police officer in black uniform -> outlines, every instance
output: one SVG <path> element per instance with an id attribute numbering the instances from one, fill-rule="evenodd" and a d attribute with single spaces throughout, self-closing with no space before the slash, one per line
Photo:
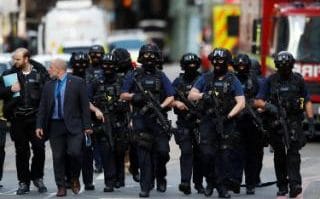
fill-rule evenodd
<path id="1" fill-rule="evenodd" d="M 94 82 L 93 89 L 93 96 L 94 104 L 98 106 L 103 112 L 105 116 L 105 121 L 102 125 L 102 131 L 97 130 L 96 137 L 98 150 L 100 150 L 104 169 L 105 179 L 105 185 L 104 192 L 112 192 L 116 188 L 124 187 L 124 180 L 125 176 L 124 169 L 124 158 L 128 145 L 128 135 L 126 130 L 127 128 L 129 119 L 127 113 L 130 111 L 128 103 L 119 99 L 122 80 L 122 78 L 116 74 L 117 68 L 115 56 L 110 53 L 104 55 L 102 62 L 102 69 L 104 73 L 104 78 Z"/>
<path id="2" fill-rule="evenodd" d="M 242 139 L 242 143 L 239 149 L 235 151 L 234 155 L 237 160 L 232 164 L 237 164 L 238 167 L 235 168 L 235 178 L 239 184 L 239 187 L 242 180 L 242 174 L 244 168 L 245 175 L 246 193 L 251 195 L 255 193 L 256 179 L 259 161 L 259 153 L 261 149 L 262 144 L 259 144 L 263 138 L 264 131 L 258 131 L 263 129 L 261 116 L 253 107 L 253 101 L 259 90 L 261 83 L 257 78 L 257 76 L 250 73 L 251 69 L 251 61 L 248 55 L 244 54 L 239 54 L 234 58 L 233 62 L 233 66 L 236 72 L 236 75 L 240 81 L 245 93 L 246 101 L 246 109 L 242 113 L 237 119 L 237 128 L 239 129 Z"/>
<path id="3" fill-rule="evenodd" d="M 262 184 L 260 176 L 263 167 L 264 147 L 266 147 L 269 145 L 268 141 L 269 141 L 267 129 L 265 125 L 266 120 L 265 118 L 266 116 L 264 112 L 261 112 L 259 111 L 261 119 L 262 119 L 263 125 L 265 132 L 263 135 L 263 137 L 260 141 L 257 151 L 258 157 L 258 165 L 256 175 L 256 187 L 259 187 L 264 184 Z M 255 77 L 258 80 L 260 87 L 262 86 L 265 80 L 265 77 L 262 76 L 261 66 L 259 62 L 259 61 L 254 58 L 251 58 L 251 64 L 250 71 L 250 75 Z"/>
<path id="4" fill-rule="evenodd" d="M 197 189 L 199 193 L 203 193 L 204 189 L 202 183 L 203 176 L 201 170 L 201 161 L 199 157 L 200 153 L 198 145 L 197 135 L 199 130 L 198 125 L 200 118 L 197 118 L 197 114 L 192 112 L 188 110 L 190 108 L 197 109 L 196 104 L 193 104 L 193 107 L 188 107 L 182 100 L 180 95 L 182 95 L 186 100 L 189 92 L 194 84 L 200 76 L 200 74 L 198 71 L 201 62 L 199 57 L 193 53 L 185 53 L 181 58 L 180 63 L 181 69 L 185 72 L 180 74 L 180 76 L 175 79 L 172 85 L 176 90 L 175 102 L 173 102 L 174 112 L 178 115 L 177 126 L 177 130 L 175 134 L 175 139 L 180 148 L 181 152 L 180 160 L 181 182 L 178 189 L 186 195 L 191 193 L 191 188 L 190 183 L 193 169 L 193 181 L 195 184 L 195 189 Z M 176 94 L 179 92 L 179 95 Z"/>
<path id="5" fill-rule="evenodd" d="M 228 194 L 227 187 L 228 180 L 231 178 L 230 157 L 230 151 L 235 145 L 239 144 L 239 135 L 236 131 L 234 118 L 245 106 L 245 100 L 242 88 L 240 83 L 236 76 L 228 72 L 228 65 L 231 64 L 232 58 L 230 51 L 223 48 L 217 48 L 209 55 L 209 59 L 213 65 L 214 71 L 202 75 L 194 85 L 189 94 L 188 98 L 193 101 L 202 100 L 203 104 L 203 117 L 200 123 L 200 147 L 203 164 L 203 170 L 208 182 L 205 192 L 206 197 L 212 195 L 214 186 L 217 188 L 220 198 L 228 198 L 232 197 Z"/>
<path id="6" fill-rule="evenodd" d="M 277 72 L 267 78 L 258 95 L 255 104 L 259 107 L 264 109 L 273 116 L 269 126 L 272 127 L 270 134 L 270 143 L 274 150 L 274 162 L 278 189 L 277 196 L 285 196 L 288 192 L 288 184 L 290 188 L 289 197 L 294 198 L 302 192 L 300 168 L 301 159 L 300 157 L 299 150 L 305 145 L 306 141 L 305 135 L 303 134 L 302 123 L 304 109 L 309 123 L 309 130 L 311 134 L 314 134 L 314 125 L 312 104 L 303 78 L 300 74 L 292 72 L 295 60 L 292 54 L 286 51 L 280 51 L 275 57 L 274 62 L 277 69 Z"/>
<path id="7" fill-rule="evenodd" d="M 18 196 L 29 192 L 30 188 L 30 181 L 32 180 L 40 193 L 48 191 L 43 182 L 45 155 L 45 147 L 44 140 L 38 139 L 35 135 L 36 115 L 40 100 L 42 89 L 45 83 L 49 78 L 47 71 L 41 64 L 30 59 L 30 54 L 28 50 L 24 48 L 17 48 L 13 55 L 13 60 L 14 64 L 11 69 L 3 73 L 1 80 L 1 85 L 6 91 L 4 94 L 4 105 L 3 109 L 4 115 L 11 124 L 11 137 L 14 142 L 16 151 L 16 166 L 19 183 L 19 187 L 16 193 Z M 13 75 L 16 74 L 19 81 L 12 86 L 5 85 L 5 78 L 9 75 Z M 30 142 L 33 153 L 33 156 L 30 170 L 29 166 L 30 152 Z"/>
<path id="8" fill-rule="evenodd" d="M 121 99 L 123 99 L 131 102 L 133 106 L 133 110 L 132 117 L 134 133 L 135 134 L 138 148 L 138 156 L 140 172 L 140 181 L 141 191 L 139 195 L 141 197 L 148 197 L 155 177 L 157 181 L 157 190 L 161 192 L 166 191 L 166 164 L 169 160 L 169 135 L 163 130 L 162 125 L 159 124 L 157 116 L 154 111 L 154 109 L 150 109 L 146 106 L 147 102 L 144 93 L 149 92 L 153 95 L 159 105 L 159 108 L 165 116 L 165 108 L 169 106 L 174 99 L 174 91 L 169 80 L 163 72 L 159 71 L 156 67 L 157 63 L 162 59 L 160 49 L 154 44 L 146 44 L 141 47 L 138 58 L 138 62 L 142 63 L 142 67 L 129 74 L 125 79 L 122 89 Z M 142 88 L 144 91 L 143 93 L 138 87 Z"/>
<path id="9" fill-rule="evenodd" d="M 133 66 L 130 54 L 127 49 L 121 48 L 116 48 L 112 50 L 112 54 L 113 54 L 116 60 L 116 71 L 120 78 L 124 79 L 125 76 L 133 71 Z M 131 138 L 132 138 L 132 127 L 133 126 L 129 125 L 127 130 L 129 131 L 129 142 L 130 140 L 129 147 L 129 160 L 130 162 L 129 171 L 132 175 L 134 181 L 139 182 L 139 170 L 138 159 L 137 148 L 135 144 Z"/>
<path id="10" fill-rule="evenodd" d="M 82 167 L 82 174 L 83 182 L 85 186 L 85 190 L 93 190 L 96 188 L 93 184 L 93 146 L 92 144 L 87 146 L 84 141 L 83 146 Z M 70 64 L 72 67 L 72 74 L 85 79 L 86 75 L 86 70 L 89 68 L 90 64 L 90 59 L 89 55 L 82 52 L 78 52 L 80 53 L 73 53 L 70 59 Z M 91 103 L 90 107 L 91 111 L 95 111 L 96 109 L 94 106 L 93 108 Z M 90 82 L 87 82 L 87 87 L 91 88 L 90 87 Z M 86 135 L 88 136 L 87 138 L 91 139 L 91 135 Z M 68 177 L 70 176 L 67 176 L 67 183 L 69 178 Z M 70 172 L 66 171 L 67 175 Z M 68 165 L 67 164 L 66 169 L 68 169 Z"/>
<path id="11" fill-rule="evenodd" d="M 103 46 L 99 45 L 94 45 L 90 47 L 89 51 L 88 55 L 89 54 L 91 62 L 90 66 L 86 70 L 86 77 L 85 75 L 86 83 L 89 84 L 95 81 L 99 81 L 99 79 L 103 79 L 103 72 L 101 68 L 103 55 L 105 54 L 105 52 Z M 96 148 L 94 145 L 94 155 L 95 167 L 94 171 L 97 173 L 101 173 L 102 171 L 101 153 L 100 155 L 98 152 L 100 150 L 96 150 Z"/>

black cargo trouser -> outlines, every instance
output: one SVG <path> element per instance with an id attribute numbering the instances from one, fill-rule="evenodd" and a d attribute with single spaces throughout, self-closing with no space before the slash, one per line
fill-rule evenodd
<path id="1" fill-rule="evenodd" d="M 43 139 L 38 139 L 35 134 L 36 121 L 35 117 L 29 117 L 27 118 L 15 118 L 11 123 L 11 136 L 14 142 L 16 153 L 16 165 L 18 181 L 30 184 L 30 180 L 34 180 L 39 178 L 43 178 L 44 173 L 45 153 L 45 144 Z M 31 164 L 31 171 L 29 165 L 29 160 L 31 155 L 30 148 L 30 142 L 33 153 Z"/>
<path id="2" fill-rule="evenodd" d="M 155 120 L 146 116 L 143 116 L 136 112 L 133 117 L 133 128 L 135 134 L 145 133 L 152 136 L 154 139 L 152 143 L 148 146 L 141 143 L 138 136 L 137 141 L 137 145 L 138 157 L 140 172 L 140 184 L 141 190 L 147 192 L 151 189 L 154 182 L 154 177 L 158 180 L 163 180 L 167 174 L 166 168 L 166 164 L 169 160 L 169 140 L 167 136 L 161 133 L 161 127 L 157 124 Z"/>

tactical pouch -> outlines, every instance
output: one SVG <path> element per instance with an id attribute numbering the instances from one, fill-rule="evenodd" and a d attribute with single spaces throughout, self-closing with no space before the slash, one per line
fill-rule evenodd
<path id="1" fill-rule="evenodd" d="M 154 137 L 151 135 L 150 134 L 141 132 L 142 133 L 138 133 L 137 138 L 137 142 L 138 146 L 146 149 L 147 150 L 151 151 L 153 143 L 154 143 Z"/>
<path id="2" fill-rule="evenodd" d="M 26 117 L 34 115 L 37 113 L 37 109 L 33 108 L 29 107 L 31 108 L 18 107 L 14 112 L 14 116 L 17 118 Z"/>

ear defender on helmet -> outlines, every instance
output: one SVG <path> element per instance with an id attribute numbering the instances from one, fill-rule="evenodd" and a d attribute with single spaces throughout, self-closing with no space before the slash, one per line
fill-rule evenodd
<path id="1" fill-rule="evenodd" d="M 293 56 L 290 52 L 286 51 L 282 51 L 280 52 L 275 56 L 274 61 L 275 67 L 278 69 L 283 68 L 287 68 L 292 69 L 294 65 L 295 61 L 294 57 Z"/>
<path id="2" fill-rule="evenodd" d="M 191 64 L 195 64 L 196 69 L 200 68 L 200 64 L 201 62 L 200 58 L 195 54 L 193 53 L 187 53 L 183 55 L 180 60 L 180 65 L 182 70 L 185 70 L 187 66 L 188 67 Z"/>

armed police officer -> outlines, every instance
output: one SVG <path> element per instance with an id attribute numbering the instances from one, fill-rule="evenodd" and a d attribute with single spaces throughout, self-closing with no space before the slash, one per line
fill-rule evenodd
<path id="1" fill-rule="evenodd" d="M 127 49 L 121 48 L 116 48 L 112 50 L 112 54 L 114 55 L 116 62 L 116 71 L 120 78 L 124 79 L 127 74 L 133 72 L 133 66 L 130 54 Z M 129 142 L 129 160 L 130 162 L 129 171 L 132 175 L 133 179 L 135 182 L 139 182 L 139 169 L 138 162 L 137 147 L 133 141 L 131 134 L 132 136 L 132 125 L 128 125 L 127 132 L 128 130 L 130 144 Z M 131 113 L 126 113 L 129 114 Z"/>
<path id="2" fill-rule="evenodd" d="M 202 183 L 203 176 L 201 172 L 202 171 L 200 161 L 200 153 L 198 145 L 198 126 L 200 118 L 199 119 L 200 112 L 198 112 L 198 106 L 193 102 L 188 101 L 187 97 L 193 85 L 201 75 L 198 71 L 201 62 L 199 57 L 193 53 L 185 53 L 181 58 L 180 63 L 181 69 L 185 72 L 180 74 L 180 76 L 175 79 L 172 85 L 176 91 L 175 100 L 173 103 L 174 111 L 178 115 L 177 126 L 178 128 L 175 134 L 175 139 L 180 148 L 181 152 L 180 160 L 181 182 L 179 186 L 180 191 L 187 195 L 191 193 L 191 188 L 190 183 L 193 169 L 193 181 L 195 184 L 195 188 L 199 193 L 203 193 L 204 189 Z"/>
<path id="3" fill-rule="evenodd" d="M 90 83 L 96 81 L 100 81 L 98 80 L 103 79 L 103 72 L 101 68 L 103 55 L 105 54 L 105 52 L 103 46 L 99 45 L 94 45 L 92 46 L 91 46 L 88 53 L 90 58 L 91 63 L 89 67 L 86 69 L 86 73 L 85 80 L 86 78 L 86 83 Z M 98 150 L 97 151 L 94 143 L 94 150 L 95 172 L 100 173 L 102 172 L 102 165 L 101 158 L 102 154 L 100 154 L 99 155 Z"/>
<path id="4" fill-rule="evenodd" d="M 169 137 L 170 125 L 167 120 L 165 112 L 166 107 L 170 105 L 174 99 L 174 91 L 169 80 L 165 74 L 157 69 L 156 66 L 162 58 L 160 50 L 155 44 L 147 44 L 142 46 L 139 53 L 138 60 L 142 65 L 142 67 L 129 74 L 125 79 L 122 89 L 121 99 L 123 99 L 131 102 L 133 106 L 132 120 L 133 124 L 133 129 L 135 134 L 138 147 L 138 156 L 140 172 L 140 183 L 141 191 L 139 195 L 141 197 L 149 197 L 149 193 L 152 188 L 153 181 L 155 176 L 157 183 L 157 190 L 161 192 L 166 191 L 166 164 L 169 160 Z"/>
<path id="5" fill-rule="evenodd" d="M 263 147 L 260 143 L 262 139 L 265 132 L 263 128 L 263 123 L 259 113 L 253 107 L 253 101 L 259 90 L 261 83 L 256 77 L 256 76 L 250 73 L 251 69 L 251 61 L 248 55 L 244 54 L 239 54 L 234 58 L 233 62 L 233 66 L 236 72 L 236 75 L 240 81 L 242 86 L 244 90 L 246 101 L 246 107 L 242 114 L 237 119 L 237 127 L 240 131 L 242 144 L 238 150 L 234 151 L 235 161 L 232 165 L 236 165 L 233 171 L 239 187 L 242 180 L 243 168 L 245 173 L 245 178 L 246 190 L 247 194 L 255 194 L 256 178 L 259 161 L 259 152 Z"/>
<path id="6" fill-rule="evenodd" d="M 11 124 L 11 136 L 15 146 L 16 152 L 16 167 L 19 186 L 16 194 L 21 195 L 29 192 L 30 188 L 30 181 L 32 180 L 40 193 L 48 191 L 43 182 L 45 155 L 45 141 L 39 139 L 35 136 L 36 116 L 41 96 L 42 89 L 46 81 L 50 79 L 46 69 L 41 64 L 30 59 L 30 54 L 28 50 L 24 48 L 17 48 L 13 54 L 13 62 L 14 64 L 10 70 L 4 72 L 1 79 L 2 87 L 6 87 L 6 91 L 4 94 L 4 105 L 3 109 L 4 115 Z M 5 77 L 16 74 L 18 82 L 8 87 L 5 84 Z M 29 166 L 30 152 L 30 142 L 33 152 L 33 156 L 30 170 Z"/>
<path id="7" fill-rule="evenodd" d="M 102 62 L 103 78 L 98 81 L 95 81 L 93 87 L 93 100 L 95 105 L 101 109 L 105 116 L 105 122 L 100 124 L 95 124 L 95 129 L 97 144 L 97 150 L 99 150 L 102 158 L 103 168 L 104 168 L 105 184 L 104 192 L 110 192 L 114 191 L 114 187 L 119 188 L 124 186 L 124 158 L 128 143 L 128 138 L 126 128 L 127 128 L 129 119 L 127 114 L 130 110 L 127 102 L 119 99 L 121 84 L 121 78 L 117 75 L 116 60 L 113 54 L 108 53 L 103 56 Z"/>
<path id="8" fill-rule="evenodd" d="M 288 192 L 288 184 L 290 188 L 289 196 L 294 198 L 302 192 L 300 168 L 301 159 L 300 157 L 299 150 L 305 145 L 306 141 L 305 135 L 303 134 L 302 123 L 304 109 L 309 123 L 309 130 L 312 135 L 314 132 L 314 128 L 312 104 L 303 78 L 300 74 L 292 72 L 295 60 L 292 54 L 286 51 L 280 51 L 275 57 L 274 62 L 277 69 L 276 73 L 268 77 L 265 82 L 257 97 L 256 106 L 263 108 L 274 117 L 270 121 L 270 125 L 272 128 L 270 134 L 270 143 L 274 150 L 274 163 L 277 180 L 278 191 L 276 196 L 285 196 Z"/>
<path id="9" fill-rule="evenodd" d="M 91 144 L 85 144 L 85 142 L 84 142 L 82 162 L 82 174 L 83 182 L 85 186 L 85 190 L 93 190 L 96 188 L 93 184 L 93 145 Z M 73 75 L 80 77 L 84 79 L 86 78 L 86 70 L 89 68 L 90 64 L 90 59 L 88 54 L 81 52 L 77 52 L 79 53 L 73 53 L 70 59 L 70 64 L 72 67 L 72 71 Z M 90 102 L 90 110 L 93 114 L 94 112 L 94 117 L 99 119 L 100 120 L 104 120 L 103 115 L 101 111 Z M 89 96 L 90 98 L 90 93 L 92 93 L 90 89 L 92 88 L 91 86 L 92 82 L 87 82 L 87 89 L 89 92 Z M 91 140 L 91 136 L 94 136 L 92 135 L 86 135 L 87 141 L 88 143 L 88 139 Z M 70 179 L 68 175 L 71 172 L 67 171 L 66 170 L 67 175 L 67 179 Z M 68 165 L 65 167 L 68 169 Z"/>
<path id="10" fill-rule="evenodd" d="M 234 74 L 228 72 L 228 66 L 232 60 L 232 56 L 229 50 L 222 48 L 217 48 L 209 55 L 209 59 L 213 65 L 214 71 L 202 75 L 194 85 L 189 94 L 188 98 L 193 101 L 202 100 L 204 115 L 200 123 L 200 148 L 202 156 L 204 174 L 208 180 L 208 184 L 205 193 L 206 197 L 212 195 L 214 186 L 216 187 L 221 198 L 230 198 L 227 189 L 227 183 L 231 175 L 230 167 L 231 163 L 229 157 L 230 151 L 234 145 L 237 145 L 239 141 L 239 136 L 235 129 L 235 123 L 234 119 L 245 106 L 245 97 L 239 81 Z"/>

